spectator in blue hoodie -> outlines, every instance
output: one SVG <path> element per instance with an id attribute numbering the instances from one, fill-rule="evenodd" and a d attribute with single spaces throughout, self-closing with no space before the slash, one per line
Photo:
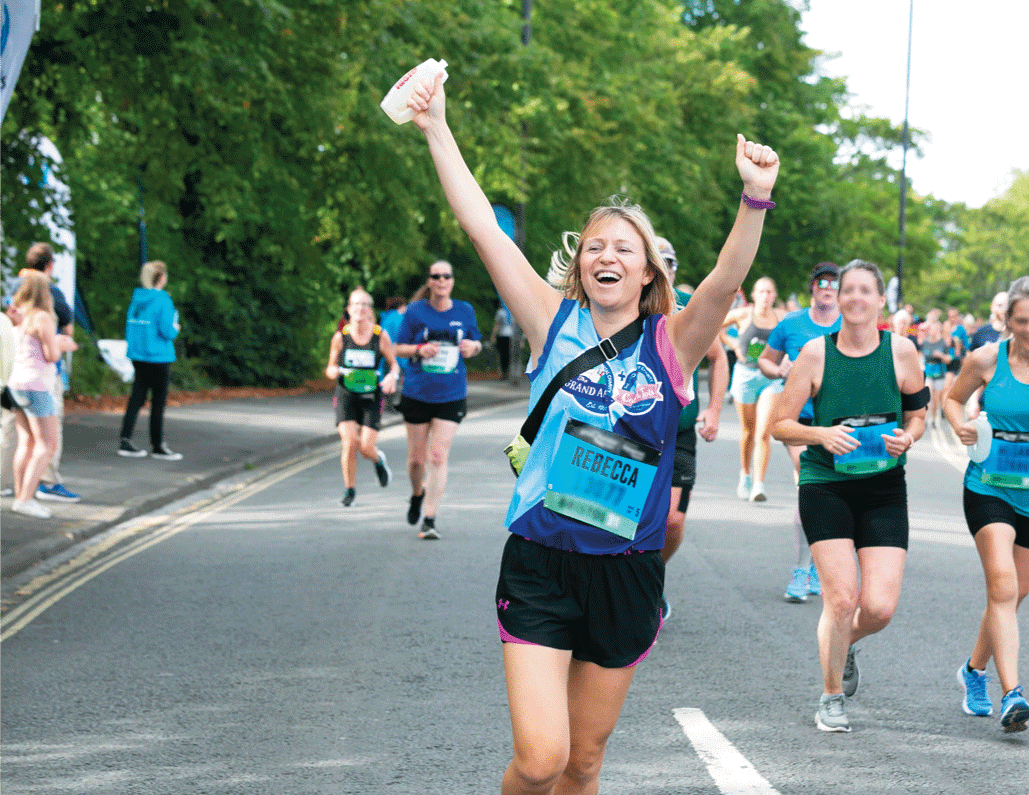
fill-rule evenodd
<path id="1" fill-rule="evenodd" d="M 163 442 L 163 418 L 168 389 L 170 364 L 175 360 L 174 340 L 179 332 L 179 316 L 170 296 L 164 289 L 167 283 L 167 268 L 163 261 L 149 261 L 142 267 L 140 277 L 141 287 L 135 288 L 127 314 L 126 325 L 127 355 L 134 365 L 135 377 L 131 394 L 122 423 L 119 455 L 127 457 L 144 457 L 146 452 L 135 447 L 131 441 L 136 418 L 149 393 L 151 398 L 150 423 L 151 456 L 157 459 L 173 461 L 182 459 L 182 455 L 170 450 Z"/>

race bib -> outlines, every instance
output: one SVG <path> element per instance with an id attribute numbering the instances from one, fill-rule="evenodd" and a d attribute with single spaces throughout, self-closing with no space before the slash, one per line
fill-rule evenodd
<path id="1" fill-rule="evenodd" d="M 757 362 L 761 354 L 768 344 L 760 339 L 754 338 L 749 342 L 746 353 L 746 361 L 753 364 Z"/>
<path id="2" fill-rule="evenodd" d="M 343 363 L 343 367 L 350 368 L 375 369 L 376 365 L 376 357 L 374 351 L 365 349 L 348 349 L 344 352 Z"/>
<path id="3" fill-rule="evenodd" d="M 881 434 L 893 435 L 893 430 L 899 427 L 895 412 L 875 415 L 864 415 L 835 419 L 832 425 L 843 425 L 854 429 L 852 436 L 859 442 L 859 446 L 851 452 L 843 455 L 834 455 L 834 467 L 837 472 L 854 475 L 866 474 L 880 472 L 895 467 L 899 459 L 891 457 L 887 451 Z"/>
<path id="4" fill-rule="evenodd" d="M 660 455 L 659 451 L 616 434 L 570 418 L 563 433 L 556 456 L 550 467 L 544 504 L 546 508 L 629 540 L 633 539 L 655 476 Z"/>
<path id="5" fill-rule="evenodd" d="M 989 455 L 981 464 L 982 472 L 981 479 L 982 483 L 1004 488 L 1029 489 L 1029 433 L 1007 431 L 993 428 L 992 439 Z"/>
<path id="6" fill-rule="evenodd" d="M 440 374 L 448 374 L 456 371 L 460 357 L 460 351 L 457 345 L 441 342 L 438 353 L 432 357 L 423 361 L 422 368 L 424 372 Z"/>

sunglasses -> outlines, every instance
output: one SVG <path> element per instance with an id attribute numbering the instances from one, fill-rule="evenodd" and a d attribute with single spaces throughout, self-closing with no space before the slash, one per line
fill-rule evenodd
<path id="1" fill-rule="evenodd" d="M 434 274 L 429 274 L 428 278 L 435 280 L 445 280 L 454 279 L 453 274 L 449 273 L 438 273 Z"/>
<path id="2" fill-rule="evenodd" d="M 831 289 L 838 290 L 839 286 L 839 281 L 836 279 L 819 278 L 816 283 L 816 287 L 820 289 Z"/>

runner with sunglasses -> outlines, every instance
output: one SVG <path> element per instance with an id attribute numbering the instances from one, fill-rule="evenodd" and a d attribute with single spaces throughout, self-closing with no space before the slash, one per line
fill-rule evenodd
<path id="1" fill-rule="evenodd" d="M 467 372 L 464 359 L 482 352 L 481 336 L 471 304 L 451 298 L 454 282 L 454 272 L 450 262 L 439 260 L 430 265 L 427 282 L 428 298 L 410 303 L 404 315 L 394 350 L 396 356 L 409 359 L 399 409 L 404 418 L 408 442 L 408 469 L 412 490 L 406 518 L 409 524 L 415 525 L 423 518 L 419 538 L 433 540 L 441 538 L 434 522 L 447 481 L 449 452 L 459 424 L 466 414 Z"/>
<path id="2" fill-rule="evenodd" d="M 758 361 L 759 370 L 768 378 L 786 378 L 801 349 L 809 340 L 839 330 L 841 322 L 838 299 L 839 267 L 833 262 L 819 262 L 813 270 L 809 282 L 811 298 L 811 307 L 788 313 L 772 331 Z M 821 591 L 817 573 L 801 524 L 798 510 L 794 517 L 795 561 L 784 597 L 788 602 L 799 603 L 805 602 L 809 595 L 819 595 Z M 800 456 L 803 446 L 786 444 L 794 469 L 794 481 L 798 482 L 800 470 Z M 812 404 L 809 399 L 800 412 L 799 422 L 810 426 L 813 416 Z"/>

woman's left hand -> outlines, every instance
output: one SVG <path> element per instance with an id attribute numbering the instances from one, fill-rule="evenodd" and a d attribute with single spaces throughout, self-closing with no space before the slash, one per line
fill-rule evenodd
<path id="1" fill-rule="evenodd" d="M 746 140 L 742 134 L 737 134 L 736 164 L 744 185 L 745 192 L 753 199 L 768 200 L 776 180 L 779 166 L 779 159 L 777 154 L 771 147 Z"/>
<path id="2" fill-rule="evenodd" d="M 901 428 L 894 428 L 892 436 L 887 434 L 881 434 L 888 454 L 893 458 L 897 458 L 911 448 L 914 443 L 914 438 L 909 432 Z"/>

